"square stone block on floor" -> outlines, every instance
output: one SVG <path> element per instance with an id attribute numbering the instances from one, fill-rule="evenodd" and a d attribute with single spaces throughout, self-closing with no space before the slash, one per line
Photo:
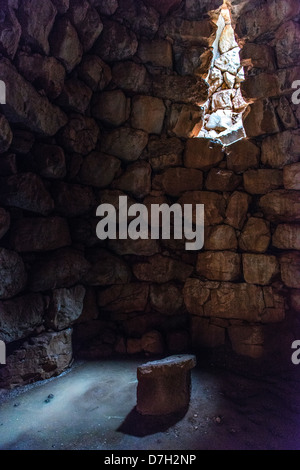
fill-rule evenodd
<path id="1" fill-rule="evenodd" d="M 137 368 L 138 387 L 137 388 L 137 404 L 136 408 L 138 412 L 143 415 L 167 415 L 173 413 L 181 412 L 188 407 L 190 401 L 191 379 L 191 369 L 196 366 L 196 357 L 192 355 L 183 354 L 185 355 L 173 355 L 160 360 L 151 361 L 142 365 Z"/>

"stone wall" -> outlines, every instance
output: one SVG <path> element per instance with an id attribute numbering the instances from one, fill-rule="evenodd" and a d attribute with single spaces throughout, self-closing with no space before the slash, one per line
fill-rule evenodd
<path id="1" fill-rule="evenodd" d="M 5 0 L 1 3 L 0 46 L 0 79 L 6 83 L 6 104 L 1 105 L 0 154 L 0 337 L 7 345 L 7 365 L 0 368 L 0 387 L 12 387 L 57 375 L 66 369 L 75 357 L 100 358 L 121 354 L 159 355 L 207 348 L 231 363 L 244 357 L 256 366 L 267 356 L 273 365 L 290 366 L 290 345 L 299 335 L 299 235 L 300 210 L 299 181 L 300 107 L 292 103 L 293 82 L 299 78 L 300 6 L 298 0 L 265 1 L 232 2 L 232 19 L 242 51 L 241 58 L 247 75 L 241 91 L 250 105 L 243 121 L 248 138 L 223 148 L 221 142 L 196 137 L 202 126 L 209 87 L 205 79 L 211 67 L 221 1 L 175 0 Z M 205 204 L 205 246 L 200 252 L 185 251 L 184 240 L 99 240 L 96 235 L 96 208 L 103 203 L 117 204 L 119 195 L 128 195 L 130 204 L 141 202 L 148 207 L 154 203 Z"/>

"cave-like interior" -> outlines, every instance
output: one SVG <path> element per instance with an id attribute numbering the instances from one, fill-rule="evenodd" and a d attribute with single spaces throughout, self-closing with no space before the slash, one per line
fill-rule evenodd
<path id="1" fill-rule="evenodd" d="M 35 0 L 2 0 L 0 8 L 0 449 L 185 449 L 300 449 L 300 318 L 300 0 Z M 136 410 L 136 368 L 145 362 L 184 354 L 195 355 L 198 364 L 191 372 L 192 382 L 190 406 L 181 416 L 140 417 Z M 197 207 L 204 207 L 204 242 L 200 249 L 189 249 L 184 236 L 175 236 L 176 215 L 159 219 L 158 236 L 150 236 L 152 207 L 193 207 L 189 227 L 197 227 Z M 105 227 L 100 223 L 111 207 L 116 218 Z M 134 223 L 143 205 L 145 225 Z M 126 234 L 120 235 L 125 216 Z"/>

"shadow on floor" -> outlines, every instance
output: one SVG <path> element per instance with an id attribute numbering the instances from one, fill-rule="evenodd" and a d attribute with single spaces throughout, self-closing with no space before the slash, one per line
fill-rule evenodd
<path id="1" fill-rule="evenodd" d="M 189 407 L 187 407 L 179 412 L 174 413 L 166 415 L 156 416 L 147 415 L 143 415 L 137 412 L 136 407 L 134 407 L 131 411 L 126 417 L 123 423 L 119 427 L 117 431 L 122 433 L 138 437 L 142 437 L 160 432 L 163 432 L 173 426 L 184 417 Z"/>

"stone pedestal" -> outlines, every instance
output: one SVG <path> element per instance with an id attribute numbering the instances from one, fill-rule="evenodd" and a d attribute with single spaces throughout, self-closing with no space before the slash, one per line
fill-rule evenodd
<path id="1" fill-rule="evenodd" d="M 137 411 L 143 415 L 165 415 L 182 411 L 189 405 L 190 398 L 191 378 L 191 370 L 196 364 L 196 359 L 194 355 L 174 355 L 161 360 L 149 362 L 138 367 L 137 372 L 138 383 L 137 394 Z"/>

